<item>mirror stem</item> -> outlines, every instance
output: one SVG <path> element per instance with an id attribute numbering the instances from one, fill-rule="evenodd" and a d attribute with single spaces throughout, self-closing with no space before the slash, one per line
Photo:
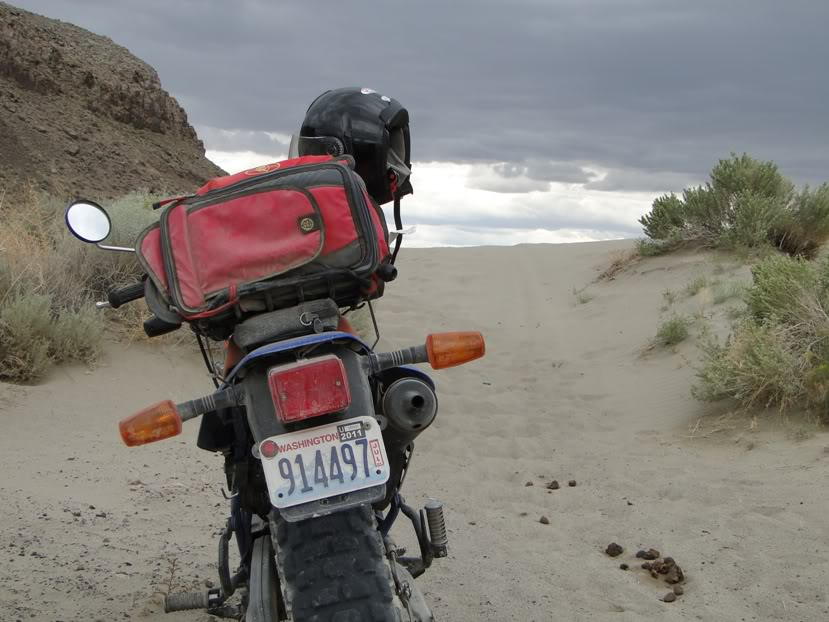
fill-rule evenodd
<path id="1" fill-rule="evenodd" d="M 100 243 L 97 243 L 96 246 L 101 249 L 106 250 L 112 251 L 123 252 L 136 253 L 135 249 L 131 248 L 104 245 Z"/>

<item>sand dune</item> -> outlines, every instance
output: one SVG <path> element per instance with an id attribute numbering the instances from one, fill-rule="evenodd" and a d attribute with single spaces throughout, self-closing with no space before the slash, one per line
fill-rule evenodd
<path id="1" fill-rule="evenodd" d="M 592 284 L 611 250 L 629 248 L 629 242 L 501 248 L 403 250 L 400 257 L 400 279 L 389 287 L 380 312 L 384 348 L 418 343 L 429 331 L 471 328 L 483 331 L 489 344 L 486 358 L 468 366 L 435 373 L 441 406 L 438 422 L 421 437 L 404 493 L 409 502 L 420 506 L 431 494 L 447 503 L 451 557 L 438 561 L 421 581 L 439 620 L 829 620 L 826 579 L 829 575 L 826 483 L 829 472 L 829 441 L 819 435 L 799 441 L 790 437 L 793 424 L 773 418 L 750 430 L 748 418 L 717 419 L 723 410 L 693 402 L 689 393 L 698 353 L 692 340 L 672 350 L 646 348 L 662 316 L 663 290 L 680 288 L 697 273 L 718 271 L 722 278 L 748 279 L 746 268 L 700 252 L 646 260 L 612 281 Z M 193 588 L 213 576 L 216 536 L 224 517 L 221 460 L 194 447 L 195 425 L 179 439 L 129 451 L 120 444 L 115 423 L 120 416 L 159 398 L 187 399 L 210 387 L 196 356 L 183 348 L 110 345 L 99 369 L 59 368 L 41 387 L 0 386 L 0 417 L 7 431 L 0 439 L 0 491 L 5 503 L 0 538 L 7 580 L 0 598 L 0 618 L 14 620 L 203 620 L 205 614 L 164 616 L 157 597 L 168 587 Z M 635 550 L 652 547 L 674 557 L 686 572 L 685 594 L 672 604 L 659 601 L 667 588 L 640 571 L 620 571 L 621 562 L 638 569 Z M 714 331 L 726 330 L 725 307 L 700 296 L 676 304 L 705 315 Z M 625 546 L 625 554 L 613 560 L 602 552 L 611 540 Z M 593 300 L 579 305 L 572 289 L 586 287 Z M 397 540 L 412 543 L 400 522 Z M 549 492 L 544 485 L 555 478 L 563 487 Z"/>

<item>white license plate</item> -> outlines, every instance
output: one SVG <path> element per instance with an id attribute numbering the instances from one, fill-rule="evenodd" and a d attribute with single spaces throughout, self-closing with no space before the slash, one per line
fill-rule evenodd
<path id="1" fill-rule="evenodd" d="M 327 425 L 264 439 L 275 442 L 279 448 L 273 459 L 262 456 L 261 460 L 272 504 L 277 508 L 285 508 L 382 484 L 389 479 L 390 470 L 379 424 L 371 417 L 359 417 Z"/>

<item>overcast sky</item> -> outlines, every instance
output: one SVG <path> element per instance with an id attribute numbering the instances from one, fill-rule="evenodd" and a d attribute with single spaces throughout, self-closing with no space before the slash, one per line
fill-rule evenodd
<path id="1" fill-rule="evenodd" d="M 452 243 L 453 233 L 460 244 L 559 241 L 636 236 L 640 230 L 636 221 L 655 195 L 702 181 L 716 160 L 734 151 L 776 160 L 795 181 L 816 183 L 829 179 L 828 123 L 829 85 L 827 78 L 829 1 L 813 0 L 431 0 L 367 2 L 358 0 L 16 0 L 15 5 L 74 23 L 115 40 L 158 69 L 164 87 L 180 101 L 205 142 L 209 156 L 227 169 L 284 156 L 286 136 L 297 130 L 309 101 L 328 88 L 348 85 L 367 86 L 398 99 L 410 109 L 412 121 L 415 196 L 407 199 L 406 222 L 421 224 L 420 245 Z"/>

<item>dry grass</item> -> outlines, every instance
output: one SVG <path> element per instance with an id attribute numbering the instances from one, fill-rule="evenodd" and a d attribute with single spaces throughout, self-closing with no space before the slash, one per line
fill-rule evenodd
<path id="1" fill-rule="evenodd" d="M 106 326 L 106 315 L 96 312 L 92 304 L 109 290 L 136 282 L 142 273 L 134 254 L 107 252 L 80 242 L 69 234 L 64 225 L 64 202 L 41 194 L 32 187 L 24 187 L 12 200 L 7 197 L 0 204 L 0 379 L 29 382 L 40 378 L 53 363 L 69 360 L 93 362 L 100 352 L 101 338 Z M 149 209 L 153 198 L 136 192 L 108 205 L 115 232 L 108 242 L 130 247 L 138 233 L 158 216 Z M 138 310 L 125 308 L 108 316 L 118 318 L 127 332 L 133 331 L 143 320 Z"/>
<path id="2" fill-rule="evenodd" d="M 641 254 L 637 248 L 621 250 L 614 251 L 609 254 L 609 265 L 601 271 L 597 279 L 598 281 L 611 280 L 620 274 L 626 271 L 638 262 L 641 258 Z"/>

